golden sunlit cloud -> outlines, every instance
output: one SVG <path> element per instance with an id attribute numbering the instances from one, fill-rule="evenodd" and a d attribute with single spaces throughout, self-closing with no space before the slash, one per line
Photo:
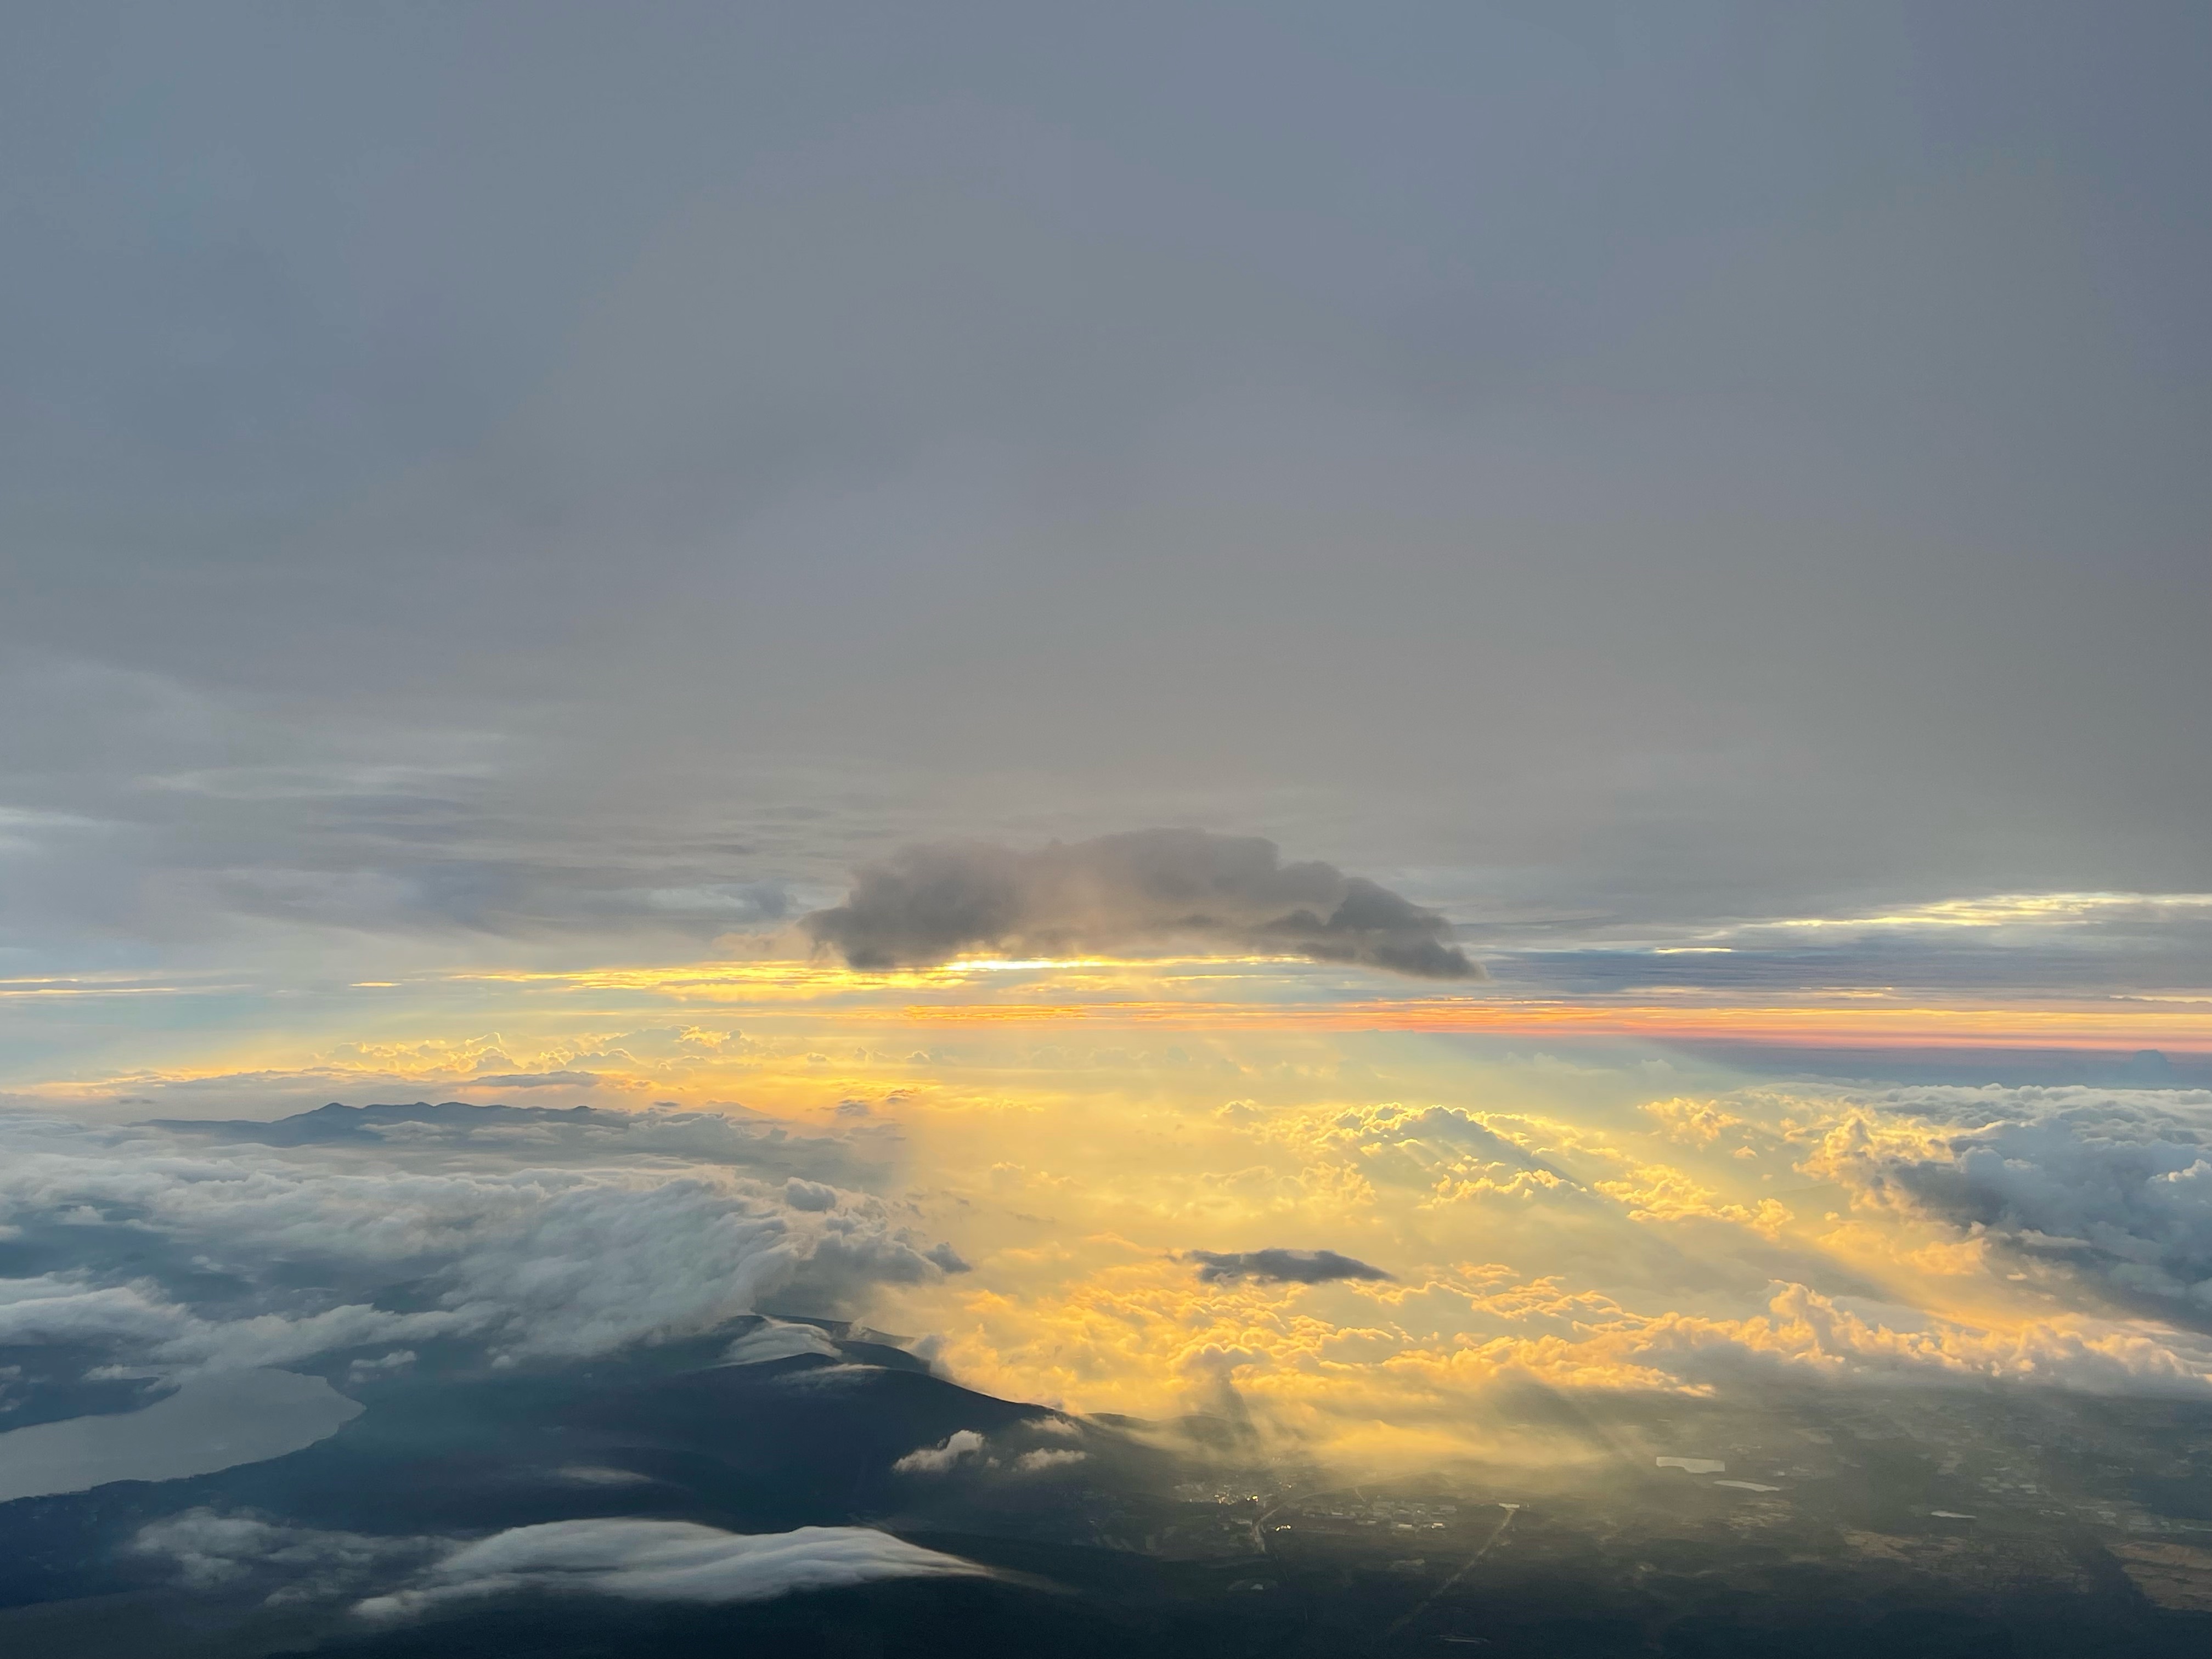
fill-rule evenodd
<path id="1" fill-rule="evenodd" d="M 811 1135 L 872 1125 L 899 1183 L 895 1200 L 969 1269 L 939 1281 L 878 1288 L 871 1320 L 926 1335 L 938 1364 L 969 1386 L 1081 1411 L 1160 1418 L 1234 1407 L 1261 1433 L 1345 1466 L 1414 1467 L 1444 1455 L 1569 1460 L 1588 1452 L 1505 1427 L 1492 1401 L 1516 1386 L 1707 1397 L 1743 1378 L 1887 1378 L 1944 1384 L 2007 1379 L 2140 1391 L 2212 1389 L 2212 1353 L 2185 1328 L 2128 1302 L 2124 1279 L 2067 1281 L 1989 1226 L 1923 1202 L 1910 1181 L 1957 1161 L 1960 1128 L 1937 1111 L 1869 1103 L 1846 1090 L 1748 1085 L 1728 1077 L 1700 1091 L 1676 1064 L 1586 1046 L 1612 1042 L 1936 1049 L 1988 1046 L 2212 1050 L 2212 1012 L 2191 1001 L 1902 997 L 1863 988 L 1735 998 L 1717 988 L 1572 998 L 1382 986 L 1373 975 L 1258 955 L 1128 957 L 974 957 L 884 971 L 763 958 L 572 969 L 475 969 L 349 985 L 383 999 L 377 1035 L 214 1044 L 195 1064 L 141 1066 L 45 1086 L 43 1098 L 204 1114 L 250 1098 L 497 1098 L 508 1103 L 768 1113 Z M 1363 1276 L 1206 1275 L 1206 1261 L 1347 1262 Z M 2082 915 L 2087 897 L 2039 907 L 1990 900 L 1960 915 Z M 0 985 L 0 994 L 152 989 L 104 979 Z M 1511 1056 L 1461 1041 L 1547 1043 L 1588 1060 Z"/>

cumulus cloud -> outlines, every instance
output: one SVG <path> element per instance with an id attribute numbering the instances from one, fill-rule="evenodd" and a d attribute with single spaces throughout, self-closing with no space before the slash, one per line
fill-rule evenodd
<path id="1" fill-rule="evenodd" d="M 1741 1127 L 1743 1120 L 1723 1110 L 1712 1103 L 1677 1097 L 1645 1103 L 1641 1110 L 1656 1120 L 1661 1133 L 1671 1139 L 1692 1146 L 1710 1146 L 1729 1130 Z"/>
<path id="2" fill-rule="evenodd" d="M 1226 1253 L 1197 1250 L 1188 1252 L 1188 1259 L 1200 1263 L 1200 1279 L 1212 1284 L 1243 1279 L 1307 1284 L 1340 1280 L 1389 1281 L 1393 1276 L 1381 1268 L 1333 1251 L 1272 1248 L 1244 1252 Z"/>
<path id="3" fill-rule="evenodd" d="M 1525 1203 L 1542 1200 L 1575 1203 L 1589 1200 L 1589 1191 L 1554 1159 L 1462 1109 L 1438 1106 L 1414 1109 L 1389 1102 L 1377 1106 L 1348 1109 L 1317 1123 L 1287 1122 L 1281 1132 L 1301 1143 L 1308 1157 L 1354 1158 L 1366 1179 L 1426 1192 L 1435 1204 L 1503 1199 Z"/>
<path id="4" fill-rule="evenodd" d="M 1038 957 L 1101 951 L 1158 951 L 1187 944 L 1202 948 L 1303 954 L 1316 960 L 1357 963 L 1425 978 L 1479 978 L 1481 970 L 1446 939 L 1447 920 L 1370 881 L 1319 862 L 1283 863 L 1272 841 L 1160 828 L 1025 851 L 974 841 L 915 845 L 860 870 L 844 904 L 810 914 L 802 924 L 817 944 L 835 949 L 855 969 L 927 966 L 979 950 Z"/>
<path id="5" fill-rule="evenodd" d="M 1116 1409 L 1161 1409 L 1163 1377 L 1211 1399 L 1210 1411 L 1249 1412 L 1264 1428 L 1285 1430 L 1309 1451 L 1334 1445 L 1361 1458 L 1400 1439 L 1432 1457 L 1439 1435 L 1471 1446 L 1495 1446 L 1495 1427 L 1515 1414 L 1505 1396 L 1528 1385 L 1579 1395 L 1660 1395 L 1744 1401 L 1771 1389 L 1917 1387 L 1979 1389 L 2008 1386 L 2212 1400 L 2212 1345 L 2169 1326 L 2054 1312 L 2046 1317 L 1973 1322 L 1779 1278 L 1733 1292 L 1709 1284 L 1692 1307 L 1660 1287 L 1637 1291 L 1560 1276 L 1527 1277 L 1496 1263 L 1428 1271 L 1420 1281 L 1379 1291 L 1370 1326 L 1348 1328 L 1316 1317 L 1295 1298 L 1255 1297 L 1228 1285 L 1198 1289 L 1155 1258 L 1127 1262 L 981 1333 L 1019 1364 L 1061 1376 Z M 982 1350 L 963 1342 L 961 1360 Z"/>
<path id="6" fill-rule="evenodd" d="M 785 1184 L 784 1199 L 786 1203 L 797 1209 L 812 1211 L 827 1211 L 835 1207 L 839 1195 L 835 1188 L 825 1184 L 792 1176 Z"/>
<path id="7" fill-rule="evenodd" d="M 1979 1327 L 1899 1308 L 1856 1307 L 1796 1283 L 1778 1283 L 1763 1314 L 1734 1321 L 1678 1313 L 1641 1318 L 1627 1316 L 1594 1328 L 1578 1358 L 1632 1386 L 1638 1376 L 1702 1387 L 1748 1369 L 1850 1380 L 1954 1382 L 2013 1381 L 2097 1392 L 2212 1395 L 2212 1353 L 2167 1330 L 2081 1318 L 2030 1321 L 2008 1328 Z M 1498 1352 L 1536 1375 L 1572 1351 L 1564 1345 L 1536 1343 Z"/>
<path id="8" fill-rule="evenodd" d="M 2212 1096 L 2202 1091 L 2058 1089 L 1905 1091 L 1876 1099 L 1821 1135 L 1804 1165 L 1807 1171 L 1850 1185 L 1869 1204 L 1896 1207 L 1947 1223 L 2012 1252 L 2085 1275 L 2123 1299 L 2202 1323 L 2212 1317 Z"/>
<path id="9" fill-rule="evenodd" d="M 897 1460 L 893 1466 L 894 1472 L 912 1474 L 933 1474 L 947 1473 L 964 1459 L 981 1455 L 985 1445 L 985 1436 L 973 1430 L 959 1430 L 938 1444 L 919 1448 Z"/>
<path id="10" fill-rule="evenodd" d="M 383 1620 L 435 1609 L 453 1602 L 525 1590 L 593 1594 L 648 1601 L 713 1604 L 766 1600 L 795 1592 L 840 1589 L 891 1578 L 986 1575 L 987 1570 L 963 1559 L 923 1548 L 870 1528 L 809 1527 L 780 1534 L 747 1535 L 690 1522 L 603 1517 L 515 1528 L 453 1551 L 406 1587 L 358 1602 L 357 1613 Z"/>

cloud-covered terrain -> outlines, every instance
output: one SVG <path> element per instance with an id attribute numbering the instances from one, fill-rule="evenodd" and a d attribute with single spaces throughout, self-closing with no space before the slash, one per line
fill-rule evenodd
<path id="1" fill-rule="evenodd" d="M 1167 951 L 1174 948 L 1297 954 L 1433 979 L 1478 978 L 1481 970 L 1447 939 L 1448 921 L 1369 880 L 1320 862 L 1283 863 L 1273 842 L 1186 830 L 1146 830 L 1025 851 L 977 842 L 911 846 L 860 871 L 845 903 L 805 917 L 805 930 L 857 969 L 930 965 L 981 951 L 1020 956 Z"/>
<path id="2" fill-rule="evenodd" d="M 1267 1505 L 1205 1521 L 1250 1577 L 1253 1526 L 1340 1483 L 1431 1482 L 1421 1517 L 1388 1528 L 1444 1529 L 1471 1482 L 1510 1480 L 1500 1502 L 1606 1505 L 1612 1526 L 1664 1525 L 1698 1495 L 1641 1488 L 1622 1463 L 1771 1502 L 1780 1527 L 1863 1527 L 1838 1425 L 1905 1419 L 1951 1462 L 1999 1470 L 2018 1413 L 2064 1410 L 2127 1468 L 2212 1407 L 2212 1345 L 2191 1296 L 2204 1100 L 2186 1091 L 1668 1089 L 1551 1066 L 1547 1111 L 1343 1097 L 1346 1076 L 1249 1073 L 1227 1107 L 1148 1094 L 1058 1103 L 903 1095 L 801 1127 L 756 1115 L 417 1104 L 108 1128 L 15 1113 L 0 1124 L 0 1524 L 80 1528 L 73 1579 L 33 1550 L 0 1570 L 0 1589 L 33 1600 L 133 1589 L 149 1607 L 395 1651 L 528 1638 L 547 1652 L 726 1639 L 732 1619 L 1018 1617 L 1050 1649 L 1105 1605 L 1035 1583 L 1195 1558 L 1190 1492 L 1267 1490 Z M 1326 1512 L 1262 1528 L 1273 1573 L 1342 1572 Z M 1969 1516 L 2021 1477 L 1993 1472 L 1919 1504 Z M 2147 1528 L 2188 1502 L 2179 1478 L 2128 1498 Z M 836 1316 L 862 1313 L 923 1337 L 888 1338 Z M 796 1597 L 830 1598 L 838 1613 L 769 1612 Z M 1278 1243 L 1292 1224 L 1341 1248 Z"/>
<path id="3" fill-rule="evenodd" d="M 779 1292 L 831 1310 L 874 1284 L 941 1276 L 932 1247 L 881 1197 L 784 1173 L 798 1162 L 815 1173 L 860 1168 L 848 1145 L 694 1115 L 459 1108 L 339 1109 L 284 1124 L 100 1130 L 65 1121 L 0 1114 L 0 1221 L 16 1275 L 0 1281 L 0 1350 L 58 1343 L 148 1376 L 165 1377 L 404 1351 L 450 1343 L 504 1362 L 585 1358 L 635 1343 L 712 1330 Z"/>
<path id="4" fill-rule="evenodd" d="M 985 1577 L 984 1567 L 868 1527 L 804 1524 L 817 1468 L 845 1463 L 880 1482 L 920 1434 L 1002 1432 L 1032 1413 L 966 1395 L 885 1340 L 820 1315 L 861 1306 L 884 1285 L 938 1278 L 966 1264 L 915 1226 L 914 1206 L 889 1196 L 879 1131 L 799 1133 L 748 1116 L 446 1103 L 364 1108 L 334 1105 L 275 1122 L 215 1121 L 106 1127 L 0 1113 L 0 1521 L 19 1577 L 52 1588 L 55 1572 L 145 1574 L 177 1594 L 331 1628 L 347 1618 L 364 1630 L 549 1597 L 712 1607 L 912 1579 Z M 758 1436 L 741 1528 L 631 1515 L 684 1489 L 663 1449 L 682 1439 L 687 1413 L 726 1455 L 732 1413 Z M 41 1502 L 94 1525 L 113 1492 L 155 1492 L 154 1515 L 73 1559 L 28 1561 L 14 1531 Z M 764 1302 L 807 1310 L 814 1323 L 762 1316 Z M 328 1473 L 288 1475 L 301 1458 L 331 1460 Z M 1017 1433 L 1010 1456 L 1037 1449 Z"/>

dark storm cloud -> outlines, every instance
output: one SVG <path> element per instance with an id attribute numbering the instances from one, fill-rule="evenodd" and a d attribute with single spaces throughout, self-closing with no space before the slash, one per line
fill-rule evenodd
<path id="1" fill-rule="evenodd" d="M 1443 942 L 1449 921 L 1370 881 L 1317 861 L 1285 864 L 1270 840 L 1158 828 L 1026 851 L 975 841 L 912 846 L 860 871 L 845 904 L 807 915 L 803 924 L 811 936 L 860 969 L 928 965 L 984 949 L 1024 956 L 1161 949 L 1182 942 L 1204 947 L 1301 953 L 1315 960 L 1356 963 L 1427 978 L 1480 978 L 1481 970 L 1457 948 Z"/>
<path id="2" fill-rule="evenodd" d="M 1199 1277 L 1204 1282 L 1218 1283 L 1249 1278 L 1267 1281 L 1314 1284 L 1339 1280 L 1388 1281 L 1394 1276 L 1380 1268 L 1334 1251 L 1270 1248 L 1253 1251 L 1228 1253 L 1194 1250 L 1186 1258 L 1200 1264 Z"/>

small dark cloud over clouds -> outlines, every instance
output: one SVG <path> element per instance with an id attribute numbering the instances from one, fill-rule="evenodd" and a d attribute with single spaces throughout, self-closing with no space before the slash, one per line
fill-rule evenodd
<path id="1" fill-rule="evenodd" d="M 1340 1280 L 1384 1281 L 1394 1276 L 1381 1268 L 1333 1251 L 1270 1248 L 1252 1251 L 1227 1253 L 1198 1250 L 1188 1252 L 1186 1259 L 1200 1263 L 1199 1278 L 1205 1282 L 1218 1283 L 1245 1279 L 1308 1284 Z"/>
<path id="2" fill-rule="evenodd" d="M 1283 863 L 1270 840 L 1157 828 L 1024 851 L 975 841 L 914 845 L 860 870 L 844 904 L 808 915 L 803 924 L 817 943 L 836 949 L 856 969 L 932 965 L 979 949 L 1045 956 L 1085 951 L 1157 950 L 1183 942 L 1213 948 L 1285 951 L 1430 978 L 1480 978 L 1481 970 L 1445 938 L 1448 921 L 1373 882 L 1320 862 Z"/>

